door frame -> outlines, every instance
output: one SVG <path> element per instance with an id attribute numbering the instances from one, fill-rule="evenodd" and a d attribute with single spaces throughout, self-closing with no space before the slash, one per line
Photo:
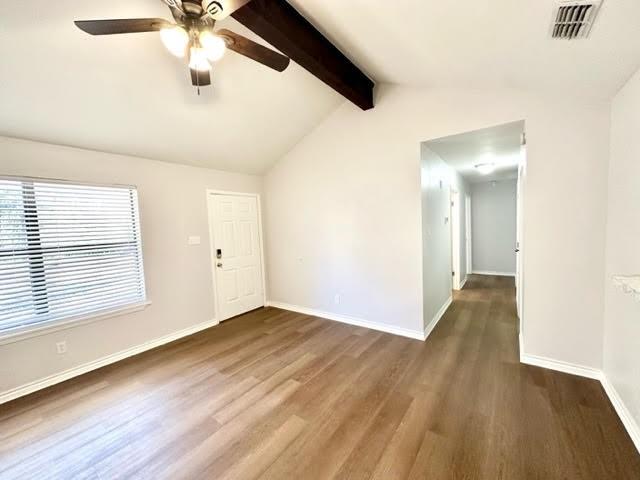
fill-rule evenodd
<path id="1" fill-rule="evenodd" d="M 215 319 L 217 324 L 221 323 L 220 316 L 218 286 L 216 275 L 216 268 L 217 260 L 215 252 L 215 231 L 212 219 L 215 215 L 215 209 L 213 206 L 213 197 L 217 195 L 249 197 L 256 199 L 257 209 L 257 215 L 261 268 L 261 277 L 263 292 L 263 307 L 267 305 L 266 278 L 266 272 L 263 229 L 262 220 L 262 216 L 261 195 L 256 193 L 241 192 L 212 189 L 206 189 L 207 219 L 209 230 L 209 239 L 211 266 L 211 270 L 214 294 L 214 311 Z"/>
<path id="2" fill-rule="evenodd" d="M 524 332 L 524 305 L 525 301 L 524 296 L 525 275 L 524 268 L 524 247 L 525 211 L 525 201 L 524 194 L 526 178 L 527 157 L 526 140 L 526 130 L 524 131 L 521 148 L 521 158 L 518 167 L 517 192 L 516 229 L 516 308 L 519 319 L 519 333 L 521 337 Z"/>
<path id="3" fill-rule="evenodd" d="M 452 290 L 459 290 L 462 282 L 461 273 L 461 251 L 460 238 L 461 228 L 460 201 L 460 192 L 454 188 L 450 188 L 450 199 L 451 249 L 452 257 L 451 261 L 453 274 L 452 277 Z"/>
<path id="4" fill-rule="evenodd" d="M 466 192 L 465 197 L 465 238 L 466 260 L 466 266 L 467 276 L 473 272 L 472 229 L 472 198 L 470 194 Z"/>

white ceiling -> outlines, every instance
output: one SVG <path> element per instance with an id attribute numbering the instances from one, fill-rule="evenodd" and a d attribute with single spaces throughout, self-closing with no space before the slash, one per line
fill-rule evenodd
<path id="1" fill-rule="evenodd" d="M 148 17 L 172 18 L 168 9 L 160 0 L 112 0 L 100 2 L 89 0 L 24 0 L 19 2 L 0 1 L 0 135 L 11 136 L 105 151 L 248 173 L 261 173 L 289 150 L 342 101 L 341 97 L 294 63 L 282 74 L 230 52 L 220 61 L 213 77 L 214 87 L 203 89 L 199 98 L 191 85 L 188 69 L 181 59 L 171 56 L 162 45 L 157 33 L 92 37 L 73 26 L 73 19 Z M 248 36 L 253 35 L 232 18 L 218 24 Z"/>
<path id="2" fill-rule="evenodd" d="M 524 131 L 524 122 L 520 121 L 438 139 L 427 142 L 428 147 L 436 153 L 450 166 L 459 172 L 468 182 L 475 183 L 513 179 L 517 178 L 518 167 L 521 157 L 521 135 Z M 480 173 L 474 166 L 485 163 L 493 163 L 496 168 L 493 173 L 486 175 Z"/>
<path id="3" fill-rule="evenodd" d="M 508 87 L 549 91 L 556 90 L 571 95 L 610 99 L 640 66 L 640 0 L 605 0 L 589 39 L 571 41 L 551 40 L 550 30 L 554 0 L 289 0 L 378 81 L 419 86 L 458 87 Z"/>
<path id="4" fill-rule="evenodd" d="M 343 98 L 294 63 L 281 75 L 230 52 L 218 65 L 213 88 L 204 89 L 202 97 L 196 97 L 184 65 L 166 52 L 155 33 L 94 38 L 73 27 L 73 19 L 171 16 L 160 0 L 21 0 L 20 2 L 0 1 L 0 134 L 138 156 L 249 173 L 262 173 L 342 102 Z M 410 85 L 479 88 L 511 87 L 609 99 L 640 65 L 640 0 L 606 0 L 589 40 L 555 41 L 548 38 L 554 0 L 289 0 L 376 81 Z M 249 32 L 231 18 L 219 24 L 249 36 Z"/>

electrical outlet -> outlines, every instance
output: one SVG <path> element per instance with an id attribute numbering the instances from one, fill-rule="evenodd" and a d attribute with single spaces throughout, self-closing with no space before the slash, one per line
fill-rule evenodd
<path id="1" fill-rule="evenodd" d="M 67 352 L 67 346 L 66 341 L 56 342 L 56 350 L 58 354 L 66 354 Z"/>
<path id="2" fill-rule="evenodd" d="M 340 304 L 341 299 L 341 295 L 339 294 L 335 294 L 334 298 L 334 302 L 336 305 Z"/>

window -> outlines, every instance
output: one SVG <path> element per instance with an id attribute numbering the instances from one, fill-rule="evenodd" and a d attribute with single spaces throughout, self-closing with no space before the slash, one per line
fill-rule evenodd
<path id="1" fill-rule="evenodd" d="M 110 311 L 145 302 L 146 298 L 141 248 L 137 193 L 136 188 L 82 185 L 45 180 L 0 177 L 0 335 L 33 327 Z"/>

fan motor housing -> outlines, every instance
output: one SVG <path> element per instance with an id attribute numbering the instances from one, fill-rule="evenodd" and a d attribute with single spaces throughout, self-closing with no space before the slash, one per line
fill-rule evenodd
<path id="1" fill-rule="evenodd" d="M 185 13 L 201 16 L 204 12 L 203 7 L 203 2 L 196 0 L 182 0 L 182 7 Z"/>

